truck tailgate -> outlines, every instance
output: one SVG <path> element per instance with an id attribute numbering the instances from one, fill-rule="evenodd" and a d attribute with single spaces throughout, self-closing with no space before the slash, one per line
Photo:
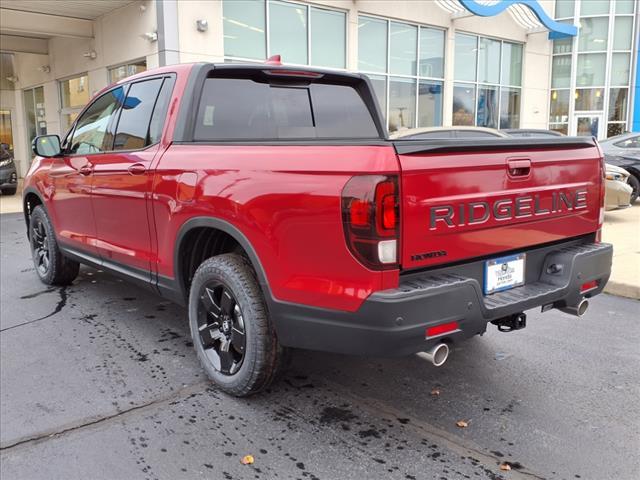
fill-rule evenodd
<path id="1" fill-rule="evenodd" d="M 394 142 L 402 172 L 401 178 L 402 212 L 401 263 L 403 269 L 421 268 L 473 258 L 497 255 L 593 232 L 598 229 L 601 201 L 602 166 L 600 150 L 592 139 L 566 138 L 555 139 L 497 139 L 465 141 L 429 140 L 398 140 Z"/>

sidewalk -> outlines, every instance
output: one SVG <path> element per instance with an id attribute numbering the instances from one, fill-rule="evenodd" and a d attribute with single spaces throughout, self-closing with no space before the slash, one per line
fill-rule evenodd
<path id="1" fill-rule="evenodd" d="M 23 180 L 19 179 L 18 184 L 18 191 L 13 195 L 9 196 L 0 194 L 0 214 L 11 213 L 15 213 L 22 212 L 22 181 Z"/>
<path id="2" fill-rule="evenodd" d="M 602 241 L 614 244 L 614 251 L 612 275 L 604 291 L 612 294 L 631 298 L 640 299 L 640 202 L 636 202 L 635 206 L 622 210 L 618 210 L 606 213 Z M 12 196 L 6 196 L 0 195 L 0 214 L 22 212 L 20 189 L 17 194 Z"/>
<path id="3" fill-rule="evenodd" d="M 627 209 L 606 212 L 602 238 L 603 242 L 612 243 L 614 247 L 612 274 L 604 291 L 612 294 L 631 298 L 640 299 L 640 202 L 636 202 L 634 206 Z"/>

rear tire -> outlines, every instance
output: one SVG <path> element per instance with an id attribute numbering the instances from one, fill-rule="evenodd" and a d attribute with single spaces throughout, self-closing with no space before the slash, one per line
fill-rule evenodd
<path id="1" fill-rule="evenodd" d="M 247 259 L 238 254 L 225 254 L 205 260 L 195 272 L 190 290 L 189 303 L 189 323 L 194 346 L 200 361 L 209 378 L 222 390 L 237 397 L 244 397 L 260 392 L 269 386 L 282 368 L 286 350 L 279 345 L 273 325 L 269 318 L 263 295 L 252 267 Z"/>
<path id="2" fill-rule="evenodd" d="M 633 190 L 631 196 L 630 203 L 632 206 L 637 199 L 639 195 L 640 189 L 640 179 L 633 174 L 632 173 L 629 177 L 628 182 L 630 186 L 631 186 Z"/>
<path id="3" fill-rule="evenodd" d="M 80 264 L 64 256 L 60 250 L 57 243 L 53 226 L 45 210 L 41 205 L 34 208 L 29 219 L 29 238 L 32 257 L 36 271 L 41 281 L 48 285 L 52 285 L 63 286 L 71 284 L 78 275 Z"/>

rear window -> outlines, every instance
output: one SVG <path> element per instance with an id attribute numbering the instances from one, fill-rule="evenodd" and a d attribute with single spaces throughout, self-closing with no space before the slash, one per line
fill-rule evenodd
<path id="1" fill-rule="evenodd" d="M 194 135 L 195 141 L 236 140 L 313 139 L 378 138 L 378 132 L 372 117 L 359 93 L 352 86 L 317 83 L 302 86 L 272 85 L 247 78 L 207 78 L 205 82 L 198 110 Z"/>

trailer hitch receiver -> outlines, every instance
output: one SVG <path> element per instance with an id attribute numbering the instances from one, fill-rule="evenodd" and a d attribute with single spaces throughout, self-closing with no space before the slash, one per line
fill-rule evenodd
<path id="1" fill-rule="evenodd" d="M 522 329 L 526 327 L 526 313 L 518 313 L 492 321 L 491 323 L 497 326 L 500 332 L 509 332 Z"/>

